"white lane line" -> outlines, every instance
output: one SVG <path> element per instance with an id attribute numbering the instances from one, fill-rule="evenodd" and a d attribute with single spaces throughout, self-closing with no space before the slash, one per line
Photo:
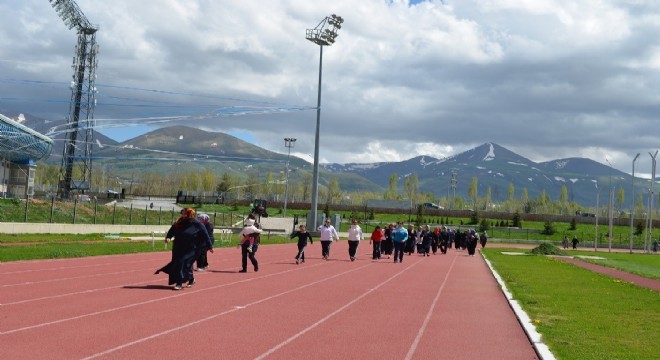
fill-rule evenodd
<path id="1" fill-rule="evenodd" d="M 52 325 L 80 319 L 126 309 L 138 306 L 149 304 L 156 302 L 184 296 L 193 295 L 198 293 L 217 289 L 233 285 L 267 278 L 295 271 L 299 271 L 313 267 L 319 266 L 327 263 L 322 262 L 317 264 L 304 267 L 298 267 L 288 270 L 262 276 L 245 279 L 230 283 L 222 284 L 206 288 L 191 291 L 187 290 L 184 292 L 178 292 L 177 295 L 167 296 L 164 297 L 126 305 L 90 313 L 83 314 L 76 316 L 33 325 L 0 332 L 0 335 L 5 335 Z"/>
<path id="2" fill-rule="evenodd" d="M 145 260 L 125 262 L 111 263 L 105 263 L 86 265 L 68 266 L 64 266 L 53 268 L 31 269 L 22 270 L 7 272 L 0 273 L 0 276 L 22 274 L 40 272 L 56 271 L 61 270 L 82 269 L 105 266 L 120 266 L 128 264 L 132 264 L 148 262 L 162 261 L 164 259 L 160 258 L 162 259 Z"/>
<path id="3" fill-rule="evenodd" d="M 93 359 L 146 341 L 199 324 L 216 318 L 228 314 L 241 310 L 248 307 L 256 305 L 293 292 L 307 288 L 312 286 L 344 275 L 364 268 L 369 266 L 372 264 L 367 264 L 360 267 L 342 272 L 310 283 L 269 296 L 241 306 L 234 306 L 232 309 L 197 320 L 174 328 L 139 339 L 130 342 L 84 358 L 81 360 Z"/>
<path id="4" fill-rule="evenodd" d="M 339 308 L 333 312 L 284 341 L 272 348 L 255 358 L 255 360 L 261 360 L 271 355 L 278 350 L 292 342 L 301 336 L 314 329 L 324 322 L 346 309 L 391 281 L 397 277 L 418 264 L 422 260 L 418 260 L 417 262 L 399 272 L 381 283 L 375 287 L 366 291 L 366 292 Z"/>
<path id="5" fill-rule="evenodd" d="M 410 360 L 413 356 L 426 329 L 435 308 L 441 294 L 446 284 L 457 258 L 455 255 L 451 264 L 445 275 L 445 277 L 431 305 L 422 325 L 419 330 L 417 335 L 410 348 L 405 358 L 406 360 Z"/>

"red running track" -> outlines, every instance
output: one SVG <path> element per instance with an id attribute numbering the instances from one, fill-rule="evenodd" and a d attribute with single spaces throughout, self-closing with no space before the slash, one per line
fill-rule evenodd
<path id="1" fill-rule="evenodd" d="M 330 261 L 320 259 L 320 245 L 307 246 L 307 263 L 295 265 L 295 244 L 262 246 L 257 253 L 261 271 L 239 274 L 240 251 L 234 248 L 218 250 L 210 256 L 210 271 L 196 273 L 197 283 L 194 287 L 173 292 L 164 274 L 153 275 L 154 271 L 169 261 L 170 253 L 141 254 L 41 261 L 0 263 L 0 359 L 131 359 L 144 358 L 175 359 L 187 358 L 276 359 L 308 358 L 319 359 L 536 359 L 537 355 L 481 256 L 469 257 L 465 251 L 450 250 L 449 254 L 424 257 L 415 254 L 404 257 L 403 263 L 395 264 L 390 260 L 371 261 L 369 242 L 362 242 L 355 262 L 348 261 L 347 242 L 333 243 Z"/>

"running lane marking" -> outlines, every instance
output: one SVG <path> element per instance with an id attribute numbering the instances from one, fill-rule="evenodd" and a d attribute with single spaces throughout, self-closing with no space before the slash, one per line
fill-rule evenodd
<path id="1" fill-rule="evenodd" d="M 133 307 L 184 296 L 191 295 L 206 291 L 213 290 L 233 285 L 267 278 L 286 273 L 323 265 L 328 263 L 322 262 L 318 264 L 286 270 L 281 272 L 270 274 L 263 276 L 240 280 L 232 283 L 222 284 L 211 287 L 183 293 L 179 293 L 176 295 L 159 298 L 108 309 L 80 315 L 68 318 L 61 319 L 48 322 L 0 332 L 0 335 L 4 335 L 33 329 L 80 319 L 93 316 L 109 313 L 120 310 L 128 309 Z"/>
<path id="2" fill-rule="evenodd" d="M 276 294 L 255 301 L 241 306 L 234 306 L 232 309 L 203 318 L 174 328 L 139 339 L 133 341 L 81 359 L 83 360 L 93 359 L 143 342 L 187 328 L 216 318 L 228 314 L 247 308 L 290 293 L 307 288 L 312 286 L 344 275 L 364 268 L 372 265 L 371 263 L 357 268 L 353 269 L 319 280 Z"/>
<path id="3" fill-rule="evenodd" d="M 410 360 L 415 352 L 420 341 L 424 333 L 432 315 L 441 294 L 446 284 L 457 258 L 455 255 L 454 258 L 437 293 L 429 309 L 422 325 L 419 330 L 417 335 L 410 348 L 404 360 Z"/>
<path id="4" fill-rule="evenodd" d="M 278 350 L 292 342 L 301 336 L 314 329 L 324 322 L 346 309 L 352 305 L 391 281 L 397 277 L 418 264 L 423 260 L 418 260 L 417 262 L 402 270 L 398 273 L 389 278 L 375 287 L 366 291 L 366 292 L 339 308 L 333 312 L 284 341 L 255 358 L 255 360 L 261 360 L 271 355 Z"/>

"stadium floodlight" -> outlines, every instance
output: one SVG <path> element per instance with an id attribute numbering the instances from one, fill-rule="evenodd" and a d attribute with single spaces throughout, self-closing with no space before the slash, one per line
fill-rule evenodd
<path id="1" fill-rule="evenodd" d="M 320 49 L 319 72 L 317 107 L 317 113 L 315 139 L 315 146 L 313 170 L 312 199 L 310 220 L 309 218 L 307 226 L 315 230 L 317 226 L 318 188 L 319 174 L 319 151 L 320 129 L 321 95 L 323 46 L 329 46 L 333 44 L 337 36 L 337 32 L 344 20 L 339 16 L 334 14 L 325 18 L 313 29 L 306 29 L 306 39 L 318 45 Z"/>
<path id="2" fill-rule="evenodd" d="M 92 150 L 95 123 L 93 116 L 96 101 L 95 96 L 97 92 L 95 87 L 98 47 L 95 38 L 98 26 L 91 24 L 74 0 L 48 0 L 65 25 L 70 29 L 76 29 L 78 37 L 73 60 L 73 73 L 71 85 L 71 97 L 69 114 L 67 118 L 67 128 L 60 172 L 60 180 L 58 184 L 58 197 L 69 198 L 72 189 L 84 191 L 91 188 Z M 81 150 L 77 144 L 81 141 L 84 145 L 84 155 L 76 154 L 76 150 Z M 78 181 L 73 181 L 74 165 L 77 169 L 76 174 L 82 178 Z"/>
<path id="3" fill-rule="evenodd" d="M 631 195 L 630 218 L 630 254 L 634 253 L 633 252 L 633 232 L 634 212 L 635 208 L 634 201 L 635 203 L 634 194 L 635 171 L 635 163 L 639 157 L 641 153 L 637 153 L 632 162 L 632 184 Z"/>

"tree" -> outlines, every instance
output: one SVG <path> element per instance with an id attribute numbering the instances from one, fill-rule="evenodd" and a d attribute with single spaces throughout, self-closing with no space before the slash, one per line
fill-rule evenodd
<path id="1" fill-rule="evenodd" d="M 475 211 L 472 211 L 470 218 L 470 223 L 468 224 L 475 225 L 479 224 L 479 218 L 478 213 L 475 209 Z"/>
<path id="2" fill-rule="evenodd" d="M 514 184 L 510 182 L 508 186 L 508 193 L 507 200 L 509 201 L 513 201 L 514 199 L 515 191 Z"/>
<path id="3" fill-rule="evenodd" d="M 473 177 L 469 186 L 468 191 L 468 195 L 471 199 L 473 204 L 473 210 L 476 210 L 476 205 L 478 194 L 478 179 L 475 177 Z"/>
<path id="4" fill-rule="evenodd" d="M 521 216 L 519 212 L 517 211 L 516 211 L 513 216 L 512 219 L 512 227 L 522 228 Z"/>
<path id="5" fill-rule="evenodd" d="M 621 186 L 617 192 L 616 202 L 617 206 L 617 210 L 620 210 L 622 207 L 624 203 L 625 199 L 625 192 L 623 188 Z"/>
<path id="6" fill-rule="evenodd" d="M 554 225 L 552 221 L 548 220 L 547 219 L 544 223 L 544 230 L 540 233 L 547 235 L 552 235 L 557 231 L 554 229 Z"/>
<path id="7" fill-rule="evenodd" d="M 301 187 L 301 191 L 300 191 L 302 195 L 303 201 L 307 202 L 309 197 L 311 196 L 313 178 L 311 174 L 307 173 L 306 172 L 303 176 L 302 182 L 298 185 Z"/>
<path id="8" fill-rule="evenodd" d="M 216 187 L 216 191 L 219 193 L 224 193 L 228 191 L 234 184 L 235 181 L 229 173 L 225 172 L 221 177 L 220 181 Z"/>
<path id="9" fill-rule="evenodd" d="M 566 185 L 564 184 L 561 189 L 560 196 L 560 202 L 562 213 L 563 213 L 567 210 L 568 204 L 568 191 Z"/>
<path id="10" fill-rule="evenodd" d="M 404 184 L 404 190 L 406 194 L 413 204 L 416 203 L 416 196 L 418 192 L 419 188 L 418 177 L 416 173 L 414 173 L 405 177 Z"/>
<path id="11" fill-rule="evenodd" d="M 577 228 L 576 219 L 574 216 L 571 220 L 569 228 L 569 230 L 576 230 Z"/>
<path id="12" fill-rule="evenodd" d="M 390 177 L 389 182 L 389 186 L 385 193 L 384 194 L 384 199 L 388 200 L 397 199 L 399 198 L 398 189 L 398 175 L 397 173 L 393 173 Z"/>
<path id="13" fill-rule="evenodd" d="M 491 196 L 491 186 L 487 187 L 486 193 L 484 197 L 484 210 L 488 210 L 492 201 Z"/>
<path id="14" fill-rule="evenodd" d="M 341 199 L 343 195 L 342 191 L 340 190 L 339 183 L 337 178 L 333 178 L 330 182 L 328 187 L 327 196 L 327 203 L 329 204 L 333 204 L 338 203 Z"/>

